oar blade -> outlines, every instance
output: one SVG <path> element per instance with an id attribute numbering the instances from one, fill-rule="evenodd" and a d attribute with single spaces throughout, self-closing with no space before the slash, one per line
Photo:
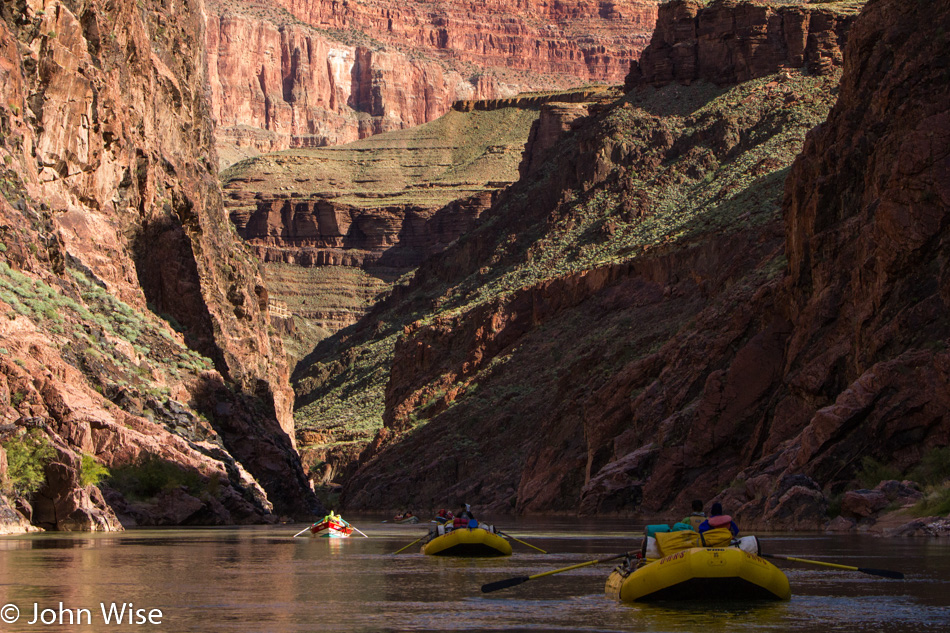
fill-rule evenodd
<path id="1" fill-rule="evenodd" d="M 482 585 L 481 590 L 484 593 L 488 593 L 512 587 L 522 584 L 531 579 L 527 576 L 521 576 L 519 577 L 515 577 L 489 583 Z"/>
<path id="2" fill-rule="evenodd" d="M 858 571 L 868 574 L 875 575 L 887 578 L 902 580 L 906 577 L 902 572 L 888 570 L 868 568 L 859 567 Z"/>

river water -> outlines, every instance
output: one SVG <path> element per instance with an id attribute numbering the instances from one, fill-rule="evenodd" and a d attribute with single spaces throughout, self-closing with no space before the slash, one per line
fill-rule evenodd
<path id="1" fill-rule="evenodd" d="M 292 538 L 304 525 L 126 531 L 118 534 L 41 534 L 0 538 L 0 632 L 67 631 L 150 631 L 218 633 L 348 631 L 590 631 L 603 632 L 760 631 L 896 633 L 950 632 L 950 541 L 814 535 L 762 535 L 763 552 L 904 572 L 907 580 L 899 581 L 818 566 L 774 561 L 787 572 L 794 594 L 790 603 L 691 605 L 623 605 L 604 597 L 603 586 L 613 561 L 533 580 L 506 590 L 483 595 L 480 585 L 513 576 L 533 575 L 637 548 L 634 525 L 560 519 L 499 521 L 499 529 L 550 552 L 544 555 L 515 542 L 512 558 L 460 559 L 423 556 L 416 545 L 397 555 L 392 553 L 424 534 L 426 527 L 383 524 L 378 517 L 346 517 L 369 536 L 346 539 Z M 125 605 L 121 626 L 114 621 Z"/>

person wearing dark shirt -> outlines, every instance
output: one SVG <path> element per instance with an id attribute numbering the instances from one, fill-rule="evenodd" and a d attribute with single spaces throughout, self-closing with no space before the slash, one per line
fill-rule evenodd
<path id="1" fill-rule="evenodd" d="M 708 518 L 699 525 L 698 532 L 702 533 L 709 530 L 722 527 L 728 527 L 734 537 L 738 535 L 739 531 L 737 524 L 733 521 L 729 515 L 723 515 L 722 504 L 715 502 L 712 507 Z"/>

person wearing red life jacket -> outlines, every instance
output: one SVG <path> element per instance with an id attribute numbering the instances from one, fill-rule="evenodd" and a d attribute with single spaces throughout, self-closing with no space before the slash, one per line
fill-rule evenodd
<path id="1" fill-rule="evenodd" d="M 443 524 L 453 519 L 454 515 L 444 508 L 439 510 L 436 516 L 436 521 Z"/>
<path id="2" fill-rule="evenodd" d="M 722 506 L 718 501 L 712 505 L 710 512 L 709 517 L 699 525 L 698 532 L 701 534 L 706 531 L 717 528 L 728 527 L 734 537 L 738 536 L 739 530 L 737 524 L 733 521 L 729 515 L 723 514 Z"/>

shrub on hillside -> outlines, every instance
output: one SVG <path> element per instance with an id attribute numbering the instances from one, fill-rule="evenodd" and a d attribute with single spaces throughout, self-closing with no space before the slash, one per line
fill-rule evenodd
<path id="1" fill-rule="evenodd" d="M 207 488 L 207 484 L 197 472 L 186 470 L 176 464 L 154 456 L 149 456 L 137 463 L 114 468 L 105 482 L 129 499 L 146 500 L 152 499 L 162 491 L 175 489 L 183 486 L 192 494 L 196 494 Z"/>
<path id="2" fill-rule="evenodd" d="M 100 463 L 91 455 L 83 453 L 82 457 L 80 475 L 80 482 L 82 486 L 97 485 L 105 478 L 109 477 L 110 473 L 108 469 Z"/>
<path id="3" fill-rule="evenodd" d="M 872 488 L 883 481 L 892 480 L 901 478 L 900 470 L 882 463 L 871 457 L 865 456 L 861 462 L 861 469 L 857 472 L 856 477 L 862 485 L 868 488 Z"/>
<path id="4" fill-rule="evenodd" d="M 8 472 L 2 483 L 3 492 L 26 496 L 36 492 L 45 482 L 45 467 L 55 456 L 55 452 L 44 434 L 34 429 L 25 434 L 7 441 L 2 444 L 7 454 Z"/>

